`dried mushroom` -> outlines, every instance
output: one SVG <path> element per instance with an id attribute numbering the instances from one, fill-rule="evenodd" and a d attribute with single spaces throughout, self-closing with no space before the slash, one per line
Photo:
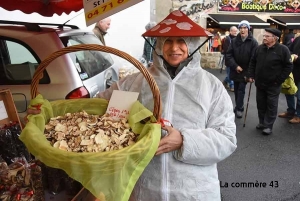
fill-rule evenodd
<path id="1" fill-rule="evenodd" d="M 50 119 L 49 123 L 45 125 L 45 136 L 50 142 L 53 147 L 63 150 L 74 152 L 101 152 L 121 149 L 135 143 L 137 139 L 137 134 L 132 132 L 128 123 L 126 119 L 115 120 L 108 115 L 110 114 L 104 114 L 103 116 L 95 115 L 90 115 L 83 111 L 84 112 L 72 113 L 67 113 L 63 116 L 54 117 Z"/>

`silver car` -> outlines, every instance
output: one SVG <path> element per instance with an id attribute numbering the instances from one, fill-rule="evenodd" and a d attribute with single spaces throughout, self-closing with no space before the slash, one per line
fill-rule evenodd
<path id="1" fill-rule="evenodd" d="M 90 31 L 79 30 L 78 27 L 70 25 L 17 22 L 9 21 L 0 21 L 0 88 L 6 88 L 10 89 L 13 95 L 16 106 L 21 118 L 25 115 L 27 105 L 31 99 L 30 90 L 30 86 L 33 75 L 38 65 L 52 53 L 65 47 L 80 44 L 101 44 L 98 38 Z M 65 54 L 52 61 L 47 67 L 43 74 L 43 78 L 39 81 L 38 92 L 42 94 L 45 98 L 51 101 L 61 99 L 84 98 L 94 97 L 97 93 L 102 91 L 109 87 L 111 83 L 118 80 L 118 64 L 115 63 L 110 54 L 98 51 L 79 51 Z"/>

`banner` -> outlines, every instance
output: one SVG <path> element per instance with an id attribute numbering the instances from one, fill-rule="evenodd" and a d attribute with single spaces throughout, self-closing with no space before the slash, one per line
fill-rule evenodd
<path id="1" fill-rule="evenodd" d="M 240 12 L 257 12 L 288 13 L 300 13 L 300 4 L 299 0 L 291 0 L 287 1 L 281 0 L 221 0 L 218 7 L 218 11 Z"/>
<path id="2" fill-rule="evenodd" d="M 143 1 L 144 0 L 83 0 L 86 23 L 87 27 L 88 26 L 97 22 L 118 12 L 136 4 Z"/>

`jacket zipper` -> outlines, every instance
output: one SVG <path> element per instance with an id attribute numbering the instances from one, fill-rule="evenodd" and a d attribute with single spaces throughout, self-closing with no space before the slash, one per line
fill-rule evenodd
<path id="1" fill-rule="evenodd" d="M 170 154 L 164 154 L 163 157 L 163 173 L 164 171 L 163 180 L 163 191 L 165 192 L 164 199 L 165 201 L 169 201 L 169 182 L 168 167 L 168 155 Z M 174 102 L 172 101 L 174 98 L 174 84 L 184 69 L 183 68 L 173 80 L 172 80 L 170 85 L 168 97 L 166 102 L 168 103 L 167 106 L 166 115 L 166 119 L 172 122 L 172 113 L 171 113 L 173 105 L 170 103 Z"/>

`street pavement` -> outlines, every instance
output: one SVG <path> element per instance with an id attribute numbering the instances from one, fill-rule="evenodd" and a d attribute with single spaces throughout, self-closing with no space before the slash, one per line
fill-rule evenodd
<path id="1" fill-rule="evenodd" d="M 244 117 L 241 119 L 236 119 L 237 133 L 237 149 L 231 156 L 218 164 L 219 177 L 222 197 L 222 201 L 300 201 L 300 124 L 290 124 L 287 119 L 277 118 L 275 122 L 272 135 L 266 136 L 261 134 L 261 131 L 254 128 L 258 123 L 255 95 L 256 95 L 256 86 L 252 84 L 249 104 L 245 127 L 243 127 L 244 121 Z M 226 70 L 220 73 L 220 69 L 204 69 L 210 72 L 223 81 L 226 75 Z M 284 94 L 280 94 L 278 113 L 285 111 L 287 107 Z M 246 107 L 250 84 L 248 84 L 246 89 L 245 100 L 245 109 Z M 227 91 L 231 97 L 234 105 L 234 92 Z"/>

